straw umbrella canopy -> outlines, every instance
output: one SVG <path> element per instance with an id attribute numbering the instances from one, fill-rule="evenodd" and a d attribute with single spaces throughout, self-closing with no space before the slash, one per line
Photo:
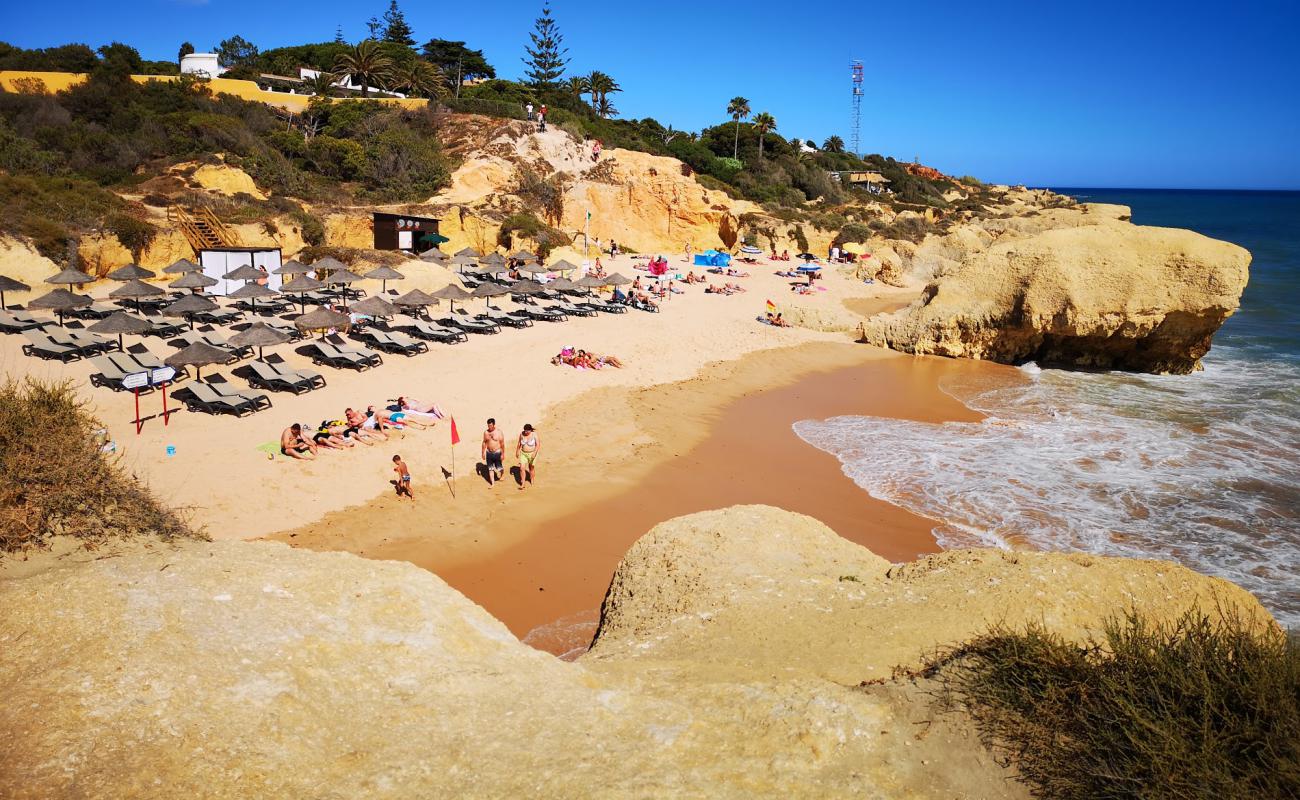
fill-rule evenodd
<path id="1" fill-rule="evenodd" d="M 577 284 L 566 278 L 560 277 L 550 281 L 546 284 L 546 288 L 557 290 L 570 290 L 577 288 Z"/>
<path id="2" fill-rule="evenodd" d="M 201 272 L 187 272 L 180 278 L 170 283 L 168 287 L 178 289 L 197 289 L 215 286 L 218 282 L 216 279 L 209 277 Z"/>
<path id="3" fill-rule="evenodd" d="M 342 284 L 347 285 L 362 280 L 362 276 L 355 273 L 345 267 L 341 267 L 336 270 L 331 272 L 324 280 L 330 284 Z"/>
<path id="4" fill-rule="evenodd" d="M 590 288 L 600 288 L 607 284 L 608 278 L 602 278 L 590 275 L 586 275 L 575 282 L 575 286 Z"/>
<path id="5" fill-rule="evenodd" d="M 122 286 L 116 288 L 109 293 L 110 298 L 131 298 L 136 300 L 137 311 L 139 308 L 139 298 L 150 296 L 159 296 L 165 294 L 164 290 L 136 278 L 128 279 Z"/>
<path id="6" fill-rule="evenodd" d="M 429 261 L 441 264 L 446 262 L 450 257 L 435 247 L 425 251 L 419 255 L 420 260 Z"/>
<path id="7" fill-rule="evenodd" d="M 192 294 L 186 296 L 167 306 L 162 309 L 162 315 L 170 317 L 184 317 L 189 321 L 191 329 L 193 328 L 193 314 L 216 309 L 218 305 L 210 299 L 199 295 Z"/>
<path id="8" fill-rule="evenodd" d="M 472 258 L 479 258 L 483 254 L 471 247 L 466 247 L 453 254 L 456 256 L 468 256 Z"/>
<path id="9" fill-rule="evenodd" d="M 618 286 L 630 284 L 634 282 L 620 273 L 615 273 L 602 280 L 603 280 L 602 285 L 607 285 Z"/>
<path id="10" fill-rule="evenodd" d="M 231 271 L 224 274 L 223 278 L 229 280 L 256 281 L 266 276 L 265 274 L 251 265 L 243 265 Z"/>
<path id="11" fill-rule="evenodd" d="M 312 272 L 313 268 L 307 266 L 296 260 L 291 260 L 274 271 L 278 275 L 297 275 L 306 274 Z"/>
<path id="12" fill-rule="evenodd" d="M 508 259 L 514 261 L 532 261 L 538 257 L 530 251 L 523 250 L 519 250 L 508 256 Z"/>
<path id="13" fill-rule="evenodd" d="M 95 279 L 86 273 L 72 268 L 68 268 L 61 271 L 55 275 L 45 279 L 45 283 L 67 285 L 70 292 L 73 284 L 82 284 L 91 282 Z"/>
<path id="14" fill-rule="evenodd" d="M 490 304 L 489 298 L 510 294 L 510 288 L 501 284 L 491 281 L 485 281 L 473 290 L 472 295 L 473 297 L 485 299 L 485 303 Z"/>
<path id="15" fill-rule="evenodd" d="M 163 273 L 170 274 L 180 274 L 201 271 L 201 267 L 188 259 L 182 258 L 163 269 Z"/>
<path id="16" fill-rule="evenodd" d="M 327 273 L 339 270 L 347 270 L 347 265 L 332 256 L 326 256 L 314 261 L 311 265 L 311 269 L 319 271 L 323 271 Z"/>
<path id="17" fill-rule="evenodd" d="M 386 293 L 386 284 L 387 280 L 402 280 L 406 277 L 396 270 L 386 266 L 381 266 L 366 273 L 363 277 L 373 280 L 378 279 L 383 282 L 381 291 Z"/>
<path id="18" fill-rule="evenodd" d="M 542 274 L 548 272 L 548 268 L 534 262 L 535 263 L 527 263 L 519 265 L 516 269 L 520 272 L 534 274 Z"/>
<path id="19" fill-rule="evenodd" d="M 92 302 L 91 298 L 85 295 L 78 295 L 66 289 L 55 289 L 47 294 L 30 301 L 28 307 L 34 309 L 54 310 L 58 313 L 60 325 L 63 325 L 63 313 L 73 308 L 89 306 Z"/>
<path id="20" fill-rule="evenodd" d="M 321 330 L 323 340 L 325 330 L 341 328 L 349 325 L 351 320 L 349 316 L 324 307 L 320 307 L 301 315 L 293 321 L 298 330 L 306 331 Z"/>
<path id="21" fill-rule="evenodd" d="M 462 268 L 473 267 L 477 265 L 478 261 L 477 256 L 463 255 L 457 255 L 450 260 L 449 264 Z"/>
<path id="22" fill-rule="evenodd" d="M 544 286 L 538 282 L 530 279 L 525 279 L 512 284 L 509 288 L 512 293 L 528 295 L 538 293 L 544 290 Z"/>
<path id="23" fill-rule="evenodd" d="M 129 281 L 135 279 L 143 279 L 155 277 L 156 273 L 151 270 L 139 266 L 135 264 L 129 264 L 108 273 L 107 277 L 112 280 L 119 281 Z"/>
<path id="24" fill-rule="evenodd" d="M 0 311 L 6 308 L 4 297 L 4 292 L 9 291 L 30 291 L 31 287 L 26 284 L 16 280 L 7 276 L 0 275 Z"/>
<path id="25" fill-rule="evenodd" d="M 489 264 L 504 267 L 507 263 L 506 258 L 499 253 L 495 252 L 492 252 L 481 258 L 481 262 L 485 264 Z"/>
<path id="26" fill-rule="evenodd" d="M 305 312 L 305 292 L 317 290 L 325 286 L 324 283 L 307 274 L 299 274 L 297 277 L 281 286 L 281 291 L 286 292 L 296 292 L 300 293 L 300 303 L 302 311 Z"/>
<path id="27" fill-rule="evenodd" d="M 566 272 L 577 269 L 578 266 L 564 259 L 562 259 L 550 265 L 549 270 L 556 272 Z"/>
<path id="28" fill-rule="evenodd" d="M 230 356 L 229 351 L 218 348 L 204 342 L 196 342 L 183 348 L 164 359 L 165 365 L 177 368 L 187 366 L 196 366 L 195 380 L 199 380 L 201 376 L 201 366 L 226 363 Z"/>
<path id="29" fill-rule="evenodd" d="M 375 296 L 370 296 L 358 302 L 351 307 L 354 312 L 377 317 L 392 317 L 396 312 L 396 306 L 381 297 Z"/>
<path id="30" fill-rule="evenodd" d="M 506 267 L 504 265 L 500 265 L 485 263 L 481 263 L 467 268 L 463 271 L 481 275 L 490 275 L 505 271 Z"/>
<path id="31" fill-rule="evenodd" d="M 228 294 L 227 297 L 238 299 L 248 299 L 252 300 L 252 310 L 255 315 L 256 312 L 256 299 L 268 297 L 278 294 L 277 291 L 252 281 L 249 281 L 238 289 Z"/>
<path id="32" fill-rule="evenodd" d="M 394 299 L 392 302 L 397 306 L 409 308 L 416 308 L 430 305 L 436 302 L 438 299 L 419 289 L 414 289 Z"/>
<path id="33" fill-rule="evenodd" d="M 122 311 L 118 311 L 100 320 L 89 326 L 88 330 L 95 333 L 110 334 L 117 334 L 119 343 L 119 351 L 123 348 L 123 334 L 141 334 L 149 331 L 152 327 L 151 323 Z"/>
<path id="34" fill-rule="evenodd" d="M 458 300 L 462 301 L 470 298 L 474 295 L 459 285 L 452 283 L 437 290 L 431 293 L 432 298 L 445 299 L 451 302 L 454 311 L 454 302 Z"/>
<path id="35" fill-rule="evenodd" d="M 256 322 L 244 330 L 230 337 L 229 343 L 237 347 L 254 346 L 258 348 L 258 359 L 261 360 L 263 356 L 263 347 L 276 345 L 289 341 L 290 337 L 281 331 L 271 327 L 262 322 Z"/>

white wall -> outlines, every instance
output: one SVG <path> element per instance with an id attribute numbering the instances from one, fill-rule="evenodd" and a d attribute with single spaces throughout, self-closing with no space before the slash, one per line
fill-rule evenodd
<path id="1" fill-rule="evenodd" d="M 182 57 L 180 63 L 180 70 L 182 74 L 197 74 L 212 78 L 218 77 L 225 71 L 219 64 L 218 55 L 214 53 L 191 53 Z"/>
<path id="2" fill-rule="evenodd" d="M 204 274 L 218 281 L 216 285 L 203 290 L 208 295 L 223 296 L 241 287 L 244 282 L 237 280 L 226 280 L 221 276 L 244 265 L 260 266 L 265 268 L 268 274 L 267 288 L 278 290 L 283 283 L 282 276 L 274 273 L 281 265 L 281 252 L 277 249 L 254 251 L 202 251 L 198 260 Z"/>

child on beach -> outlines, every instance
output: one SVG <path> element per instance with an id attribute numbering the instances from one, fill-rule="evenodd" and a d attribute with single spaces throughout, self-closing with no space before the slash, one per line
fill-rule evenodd
<path id="1" fill-rule="evenodd" d="M 392 460 L 395 465 L 394 471 L 398 475 L 395 484 L 396 492 L 399 497 L 404 495 L 413 500 L 413 495 L 411 491 L 411 475 L 407 466 L 400 455 L 394 455 Z"/>

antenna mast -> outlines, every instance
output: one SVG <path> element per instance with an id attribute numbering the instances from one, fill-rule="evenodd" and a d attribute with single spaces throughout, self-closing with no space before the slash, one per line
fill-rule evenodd
<path id="1" fill-rule="evenodd" d="M 861 101 L 863 94 L 862 86 L 864 74 L 863 61 L 855 59 L 851 61 L 852 89 L 851 136 L 851 150 L 855 156 L 861 158 L 860 124 L 861 110 Z"/>

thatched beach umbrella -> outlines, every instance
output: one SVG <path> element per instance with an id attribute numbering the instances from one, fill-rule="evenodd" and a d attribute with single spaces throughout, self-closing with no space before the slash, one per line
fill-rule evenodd
<path id="1" fill-rule="evenodd" d="M 420 254 L 419 258 L 424 261 L 439 263 L 443 263 L 451 257 L 435 247 Z"/>
<path id="2" fill-rule="evenodd" d="M 165 294 L 164 290 L 133 277 L 121 286 L 116 288 L 109 293 L 109 297 L 135 299 L 138 311 L 140 297 L 159 296 Z"/>
<path id="3" fill-rule="evenodd" d="M 587 275 L 574 282 L 576 286 L 588 288 L 600 288 L 607 285 L 608 278 L 602 278 L 591 275 Z"/>
<path id="4" fill-rule="evenodd" d="M 481 263 L 495 266 L 504 267 L 507 262 L 504 256 L 497 252 L 493 252 L 484 256 L 480 259 Z"/>
<path id="5" fill-rule="evenodd" d="M 509 288 L 511 293 L 527 295 L 535 294 L 544 291 L 544 286 L 538 282 L 530 279 L 525 279 L 514 283 Z"/>
<path id="6" fill-rule="evenodd" d="M 413 310 L 436 303 L 438 299 L 419 289 L 414 289 L 396 298 L 392 302 L 397 306 Z"/>
<path id="7" fill-rule="evenodd" d="M 252 313 L 256 314 L 256 299 L 268 297 L 278 294 L 277 291 L 252 281 L 249 281 L 238 289 L 228 294 L 227 297 L 238 299 L 250 299 L 252 302 Z"/>
<path id="8" fill-rule="evenodd" d="M 290 340 L 289 335 L 267 325 L 263 322 L 256 322 L 244 330 L 230 337 L 229 342 L 232 346 L 241 347 L 252 346 L 258 348 L 258 361 L 263 358 L 263 347 L 281 344 Z"/>
<path id="9" fill-rule="evenodd" d="M 231 280 L 252 281 L 256 281 L 265 277 L 266 274 L 251 265 L 241 265 L 241 266 L 223 275 L 223 279 Z"/>
<path id="10" fill-rule="evenodd" d="M 524 250 L 519 250 L 508 256 L 508 260 L 523 262 L 536 260 L 537 256 L 532 252 Z"/>
<path id="11" fill-rule="evenodd" d="M 448 300 L 451 304 L 454 311 L 454 302 L 458 300 L 466 300 L 473 296 L 471 293 L 462 287 L 453 283 L 431 293 L 431 297 Z"/>
<path id="12" fill-rule="evenodd" d="M 303 264 L 296 260 L 291 260 L 275 270 L 275 274 L 284 275 L 297 275 L 306 274 L 312 272 L 313 268 Z"/>
<path id="13" fill-rule="evenodd" d="M 83 307 L 91 305 L 92 300 L 89 296 L 76 294 L 66 289 L 56 289 L 27 303 L 29 308 L 51 310 L 58 313 L 60 325 L 63 325 L 63 316 L 66 311 L 74 308 Z"/>
<path id="14" fill-rule="evenodd" d="M 354 304 L 350 309 L 355 312 L 376 317 L 390 317 L 396 314 L 396 306 L 384 299 L 377 296 L 370 296 Z"/>
<path id="15" fill-rule="evenodd" d="M 634 281 L 618 273 L 614 273 L 603 280 L 602 285 L 617 286 L 627 285 L 632 283 Z"/>
<path id="16" fill-rule="evenodd" d="M 355 273 L 344 267 L 331 272 L 324 280 L 328 284 L 342 284 L 347 285 L 362 280 L 362 276 Z"/>
<path id="17" fill-rule="evenodd" d="M 30 291 L 31 287 L 24 283 L 16 280 L 7 276 L 0 275 L 0 310 L 4 310 L 6 306 L 4 298 L 4 292 L 9 291 Z"/>
<path id="18" fill-rule="evenodd" d="M 191 329 L 193 329 L 193 314 L 214 310 L 218 307 L 217 303 L 205 297 L 194 294 L 189 294 L 163 308 L 161 313 L 165 316 L 172 317 L 185 317 L 189 322 Z"/>
<path id="19" fill-rule="evenodd" d="M 119 350 L 123 349 L 123 334 L 141 334 L 150 330 L 153 326 L 145 320 L 122 311 L 117 311 L 89 326 L 88 330 L 92 332 L 112 335 L 117 334 L 119 342 Z"/>
<path id="20" fill-rule="evenodd" d="M 546 284 L 546 288 L 557 290 L 571 290 L 577 288 L 577 284 L 566 278 L 560 277 L 550 281 Z"/>
<path id="21" fill-rule="evenodd" d="M 176 289 L 198 289 L 211 287 L 216 285 L 218 281 L 200 272 L 195 271 L 186 273 L 180 278 L 171 282 L 168 287 Z"/>
<path id="22" fill-rule="evenodd" d="M 476 298 L 484 298 L 486 304 L 490 305 L 490 298 L 496 297 L 509 294 L 511 291 L 509 287 L 492 281 L 485 281 L 473 290 L 470 294 Z"/>
<path id="23" fill-rule="evenodd" d="M 163 269 L 163 273 L 170 274 L 180 274 L 201 271 L 202 267 L 187 259 L 181 258 L 171 264 Z"/>
<path id="24" fill-rule="evenodd" d="M 282 285 L 281 291 L 286 292 L 296 292 L 300 293 L 300 303 L 302 311 L 305 312 L 305 293 L 309 291 L 314 291 L 323 288 L 325 284 L 311 276 L 306 274 L 300 274 L 292 280 Z"/>
<path id="25" fill-rule="evenodd" d="M 549 270 L 555 272 L 567 272 L 578 268 L 576 265 L 564 259 L 562 259 L 550 265 Z"/>
<path id="26" fill-rule="evenodd" d="M 230 357 L 229 351 L 220 349 L 205 342 L 196 342 L 185 347 L 164 359 L 165 365 L 177 368 L 187 366 L 196 366 L 195 380 L 201 379 L 201 366 L 215 364 L 224 364 Z"/>
<path id="27" fill-rule="evenodd" d="M 155 277 L 156 273 L 151 270 L 139 266 L 135 264 L 129 264 L 108 273 L 107 277 L 112 280 L 119 281 L 126 281 L 143 279 Z"/>
<path id="28" fill-rule="evenodd" d="M 347 269 L 347 265 L 332 256 L 326 256 L 315 261 L 311 265 L 312 269 L 323 272 L 327 275 L 331 272 Z"/>
<path id="29" fill-rule="evenodd" d="M 477 257 L 466 255 L 457 255 L 450 260 L 449 264 L 454 267 L 458 267 L 462 269 L 473 267 L 477 265 L 478 261 Z"/>
<path id="30" fill-rule="evenodd" d="M 349 325 L 351 320 L 349 316 L 324 307 L 319 307 L 294 319 L 294 324 L 299 330 L 306 331 L 320 330 L 323 340 L 325 331 L 332 329 L 341 329 Z"/>
<path id="31" fill-rule="evenodd" d="M 535 262 L 522 264 L 516 267 L 519 272 L 533 274 L 542 274 L 548 272 L 547 268 Z"/>
<path id="32" fill-rule="evenodd" d="M 483 254 L 471 247 L 465 247 L 455 253 L 454 256 L 468 256 L 472 258 L 479 258 Z"/>
<path id="33" fill-rule="evenodd" d="M 67 268 L 52 276 L 45 279 L 46 283 L 66 285 L 70 292 L 73 284 L 81 284 L 93 282 L 94 278 L 86 273 L 71 268 Z"/>
<path id="34" fill-rule="evenodd" d="M 387 280 L 404 280 L 405 276 L 396 270 L 386 266 L 380 266 L 366 273 L 364 277 L 371 280 L 378 279 L 383 281 L 381 291 L 386 293 L 386 284 Z"/>

